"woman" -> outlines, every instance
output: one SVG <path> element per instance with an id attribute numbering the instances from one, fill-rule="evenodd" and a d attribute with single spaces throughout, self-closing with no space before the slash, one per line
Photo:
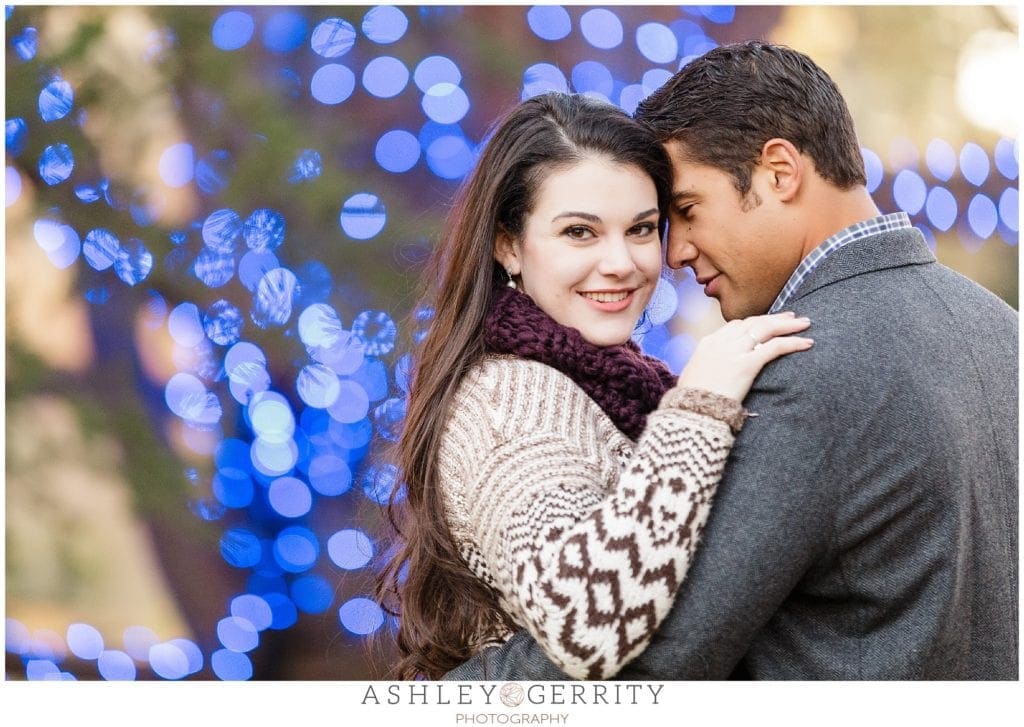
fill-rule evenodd
<path id="1" fill-rule="evenodd" d="M 746 415 L 740 404 L 760 368 L 779 355 L 809 348 L 811 340 L 787 335 L 805 329 L 810 322 L 787 314 L 734 321 L 703 340 L 678 380 L 659 362 L 642 354 L 630 338 L 654 290 L 661 270 L 664 212 L 669 204 L 671 169 L 664 152 L 649 133 L 613 105 L 580 96 L 550 94 L 525 101 L 499 124 L 454 207 L 435 259 L 434 321 L 418 355 L 399 454 L 407 496 L 389 509 L 404 542 L 381 576 L 380 595 L 399 615 L 400 676 L 438 678 L 482 648 L 525 626 L 566 673 L 578 678 L 607 678 L 642 651 L 668 610 L 691 561 L 731 444 Z"/>

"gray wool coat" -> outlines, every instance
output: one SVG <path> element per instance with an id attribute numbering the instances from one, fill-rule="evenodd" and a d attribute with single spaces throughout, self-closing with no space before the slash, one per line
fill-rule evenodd
<path id="1" fill-rule="evenodd" d="M 804 282 L 785 308 L 810 317 L 814 348 L 772 362 L 759 376 L 745 404 L 752 412 L 732 451 L 697 557 L 672 609 L 647 650 L 616 675 L 619 680 L 724 679 L 864 679 L 1009 680 L 1018 679 L 1018 314 L 981 287 L 938 263 L 917 230 L 881 233 L 833 252 Z M 566 679 L 525 631 L 451 672 L 445 679 L 536 680 Z"/>

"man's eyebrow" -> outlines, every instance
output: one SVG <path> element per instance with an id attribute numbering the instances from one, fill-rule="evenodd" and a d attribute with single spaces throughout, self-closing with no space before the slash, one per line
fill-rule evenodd
<path id="1" fill-rule="evenodd" d="M 562 218 L 573 217 L 581 218 L 594 223 L 599 223 L 602 221 L 600 217 L 590 213 L 574 211 L 566 211 L 555 216 L 551 221 L 556 221 Z M 658 208 L 652 208 L 635 215 L 632 221 L 637 222 L 659 212 Z"/>
<path id="2" fill-rule="evenodd" d="M 698 195 L 695 191 L 689 190 L 684 190 L 673 192 L 672 201 L 675 205 L 698 197 Z"/>

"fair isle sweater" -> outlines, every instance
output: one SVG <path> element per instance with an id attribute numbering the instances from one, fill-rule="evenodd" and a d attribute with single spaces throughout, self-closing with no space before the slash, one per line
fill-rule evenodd
<path id="1" fill-rule="evenodd" d="M 669 609 L 694 556 L 727 457 L 744 415 L 739 403 L 698 390 L 675 387 L 665 394 L 636 443 L 620 432 L 598 404 L 564 374 L 544 364 L 511 356 L 490 356 L 473 366 L 463 379 L 451 406 L 439 453 L 439 473 L 450 531 L 471 571 L 495 589 L 503 610 L 529 631 L 562 670 L 574 678 L 606 679 L 643 651 Z"/>

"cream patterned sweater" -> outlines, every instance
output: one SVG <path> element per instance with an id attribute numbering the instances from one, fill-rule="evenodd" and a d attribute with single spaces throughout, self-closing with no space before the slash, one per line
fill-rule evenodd
<path id="1" fill-rule="evenodd" d="M 693 557 L 734 437 L 744 418 L 739 403 L 697 390 L 677 387 L 666 393 L 637 443 L 622 434 L 599 406 L 567 376 L 544 364 L 510 356 L 491 356 L 477 364 L 466 374 L 454 399 L 439 453 L 439 472 L 450 530 L 471 570 L 498 591 L 501 607 L 532 634 L 562 671 L 575 678 L 605 679 L 641 653 L 670 608 Z"/>

